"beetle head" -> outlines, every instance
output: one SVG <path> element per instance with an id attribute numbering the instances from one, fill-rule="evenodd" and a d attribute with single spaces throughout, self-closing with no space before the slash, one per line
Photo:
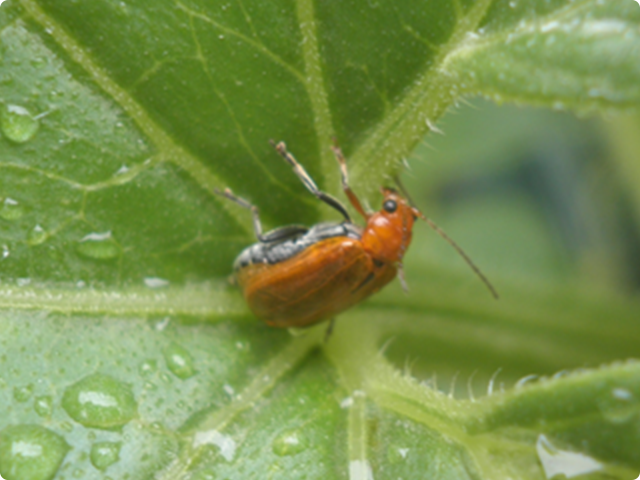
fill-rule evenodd
<path id="1" fill-rule="evenodd" d="M 413 224 L 417 217 L 419 212 L 413 207 L 393 188 L 382 187 L 383 200 L 381 209 L 369 217 L 362 240 L 365 247 L 376 259 L 386 262 L 397 262 L 402 259 L 411 241 Z"/>

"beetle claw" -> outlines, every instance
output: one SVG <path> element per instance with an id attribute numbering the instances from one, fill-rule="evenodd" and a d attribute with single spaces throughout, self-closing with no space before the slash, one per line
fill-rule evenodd
<path id="1" fill-rule="evenodd" d="M 324 343 L 327 343 L 333 331 L 335 323 L 335 317 L 330 319 L 329 324 L 325 332 L 324 341 Z"/>

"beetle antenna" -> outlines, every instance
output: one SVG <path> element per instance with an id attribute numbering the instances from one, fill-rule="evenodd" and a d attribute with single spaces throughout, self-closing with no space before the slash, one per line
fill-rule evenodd
<path id="1" fill-rule="evenodd" d="M 393 176 L 394 180 L 405 197 L 413 207 L 415 212 L 442 238 L 453 247 L 485 285 L 489 290 L 495 299 L 499 299 L 499 294 L 493 285 L 463 249 L 440 228 L 437 224 L 427 217 L 415 207 L 415 204 L 397 175 Z"/>
<path id="2" fill-rule="evenodd" d="M 422 219 L 440 236 L 453 247 L 490 291 L 494 298 L 498 300 L 499 295 L 494 287 L 488 279 L 459 245 L 452 239 L 434 222 L 416 209 Z"/>

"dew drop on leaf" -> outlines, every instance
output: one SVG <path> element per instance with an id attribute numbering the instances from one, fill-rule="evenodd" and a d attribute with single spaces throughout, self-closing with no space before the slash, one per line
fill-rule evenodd
<path id="1" fill-rule="evenodd" d="M 237 445 L 234 439 L 228 435 L 223 434 L 216 430 L 210 430 L 208 431 L 196 432 L 193 442 L 193 448 L 198 448 L 204 445 L 213 445 L 217 446 L 222 457 L 228 462 L 233 461 L 237 446 Z"/>
<path id="2" fill-rule="evenodd" d="M 145 277 L 144 280 L 144 284 L 149 288 L 160 288 L 168 286 L 170 282 L 167 280 L 157 277 Z"/>
<path id="3" fill-rule="evenodd" d="M 406 447 L 401 447 L 396 445 L 392 445 L 388 448 L 387 459 L 390 464 L 395 464 L 400 463 L 406 460 L 408 456 L 411 449 Z"/>
<path id="4" fill-rule="evenodd" d="M 68 445 L 62 437 L 48 429 L 37 425 L 11 425 L 0 432 L 0 475 L 6 480 L 49 480 L 54 477 L 69 449 Z"/>
<path id="5" fill-rule="evenodd" d="M 156 372 L 157 368 L 157 363 L 155 360 L 151 359 L 151 360 L 144 361 L 140 366 L 139 368 L 139 372 L 141 376 L 146 377 Z"/>
<path id="6" fill-rule="evenodd" d="M 97 442 L 92 445 L 90 455 L 90 462 L 99 470 L 105 471 L 110 466 L 118 461 L 122 443 L 118 442 Z"/>
<path id="7" fill-rule="evenodd" d="M 84 426 L 107 429 L 117 428 L 127 424 L 137 413 L 137 404 L 129 385 L 110 376 L 98 373 L 86 377 L 67 388 L 63 394 L 62 405 L 65 411 L 76 421 Z"/>
<path id="8" fill-rule="evenodd" d="M 120 252 L 120 248 L 114 240 L 110 231 L 102 233 L 91 233 L 82 238 L 78 243 L 77 250 L 79 254 L 85 257 L 100 260 L 109 260 L 118 256 Z"/>
<path id="9" fill-rule="evenodd" d="M 35 398 L 34 403 L 34 409 L 37 414 L 42 417 L 47 417 L 52 413 L 53 407 L 53 400 L 51 396 L 46 395 L 44 396 L 39 396 Z"/>
<path id="10" fill-rule="evenodd" d="M 33 392 L 33 384 L 15 387 L 13 391 L 13 396 L 15 401 L 22 403 L 26 402 L 31 396 Z"/>
<path id="11" fill-rule="evenodd" d="M 288 456 L 297 454 L 307 449 L 308 447 L 308 440 L 297 430 L 288 430 L 283 432 L 275 438 L 272 444 L 272 449 L 275 454 L 281 456 Z"/>
<path id="12" fill-rule="evenodd" d="M 8 197 L 5 198 L 0 207 L 0 217 L 8 221 L 12 221 L 20 219 L 24 214 L 24 209 L 17 200 Z"/>
<path id="13" fill-rule="evenodd" d="M 6 138 L 15 143 L 24 143 L 30 140 L 36 133 L 39 127 L 39 123 L 26 108 L 16 105 L 5 105 L 0 120 L 0 128 Z"/>
<path id="14" fill-rule="evenodd" d="M 47 233 L 40 225 L 36 225 L 28 234 L 28 243 L 33 246 L 41 244 L 45 242 L 48 237 Z"/>
<path id="15" fill-rule="evenodd" d="M 165 349 L 164 348 L 163 353 L 167 367 L 174 375 L 181 379 L 186 379 L 192 377 L 196 372 L 192 357 L 188 351 L 183 347 L 174 342 Z"/>
<path id="16" fill-rule="evenodd" d="M 612 424 L 622 424 L 630 421 L 637 417 L 637 403 L 632 392 L 624 388 L 614 388 L 609 396 L 599 399 L 597 403 L 604 418 Z"/>

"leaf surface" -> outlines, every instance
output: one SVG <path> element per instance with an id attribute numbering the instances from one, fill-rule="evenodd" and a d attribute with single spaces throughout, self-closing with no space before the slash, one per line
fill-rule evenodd
<path id="1" fill-rule="evenodd" d="M 619 361 L 637 355 L 638 304 L 584 292 L 504 288 L 500 304 L 452 272 L 435 269 L 410 275 L 412 295 L 403 297 L 397 285 L 340 318 L 334 337 L 324 343 L 324 324 L 296 335 L 266 327 L 250 315 L 238 292 L 225 282 L 235 254 L 253 241 L 249 212 L 212 194 L 227 186 L 259 206 L 266 227 L 336 218 L 309 194 L 267 143 L 283 139 L 322 189 L 337 195 L 339 175 L 330 147 L 335 136 L 347 154 L 354 189 L 374 206 L 378 188 L 461 95 L 480 93 L 496 99 L 597 111 L 627 109 L 640 102 L 639 11 L 631 1 L 534 2 L 468 1 L 287 2 L 111 1 L 10 0 L 0 3 L 0 369 L 0 474 L 7 480 L 40 480 L 70 478 L 347 478 L 540 479 L 556 475 L 632 479 L 640 468 L 640 370 L 637 363 Z M 451 396 L 401 370 L 413 353 L 451 384 Z M 463 395 L 453 379 L 456 370 L 479 370 Z M 551 377 L 554 372 L 585 366 L 590 369 Z"/>

